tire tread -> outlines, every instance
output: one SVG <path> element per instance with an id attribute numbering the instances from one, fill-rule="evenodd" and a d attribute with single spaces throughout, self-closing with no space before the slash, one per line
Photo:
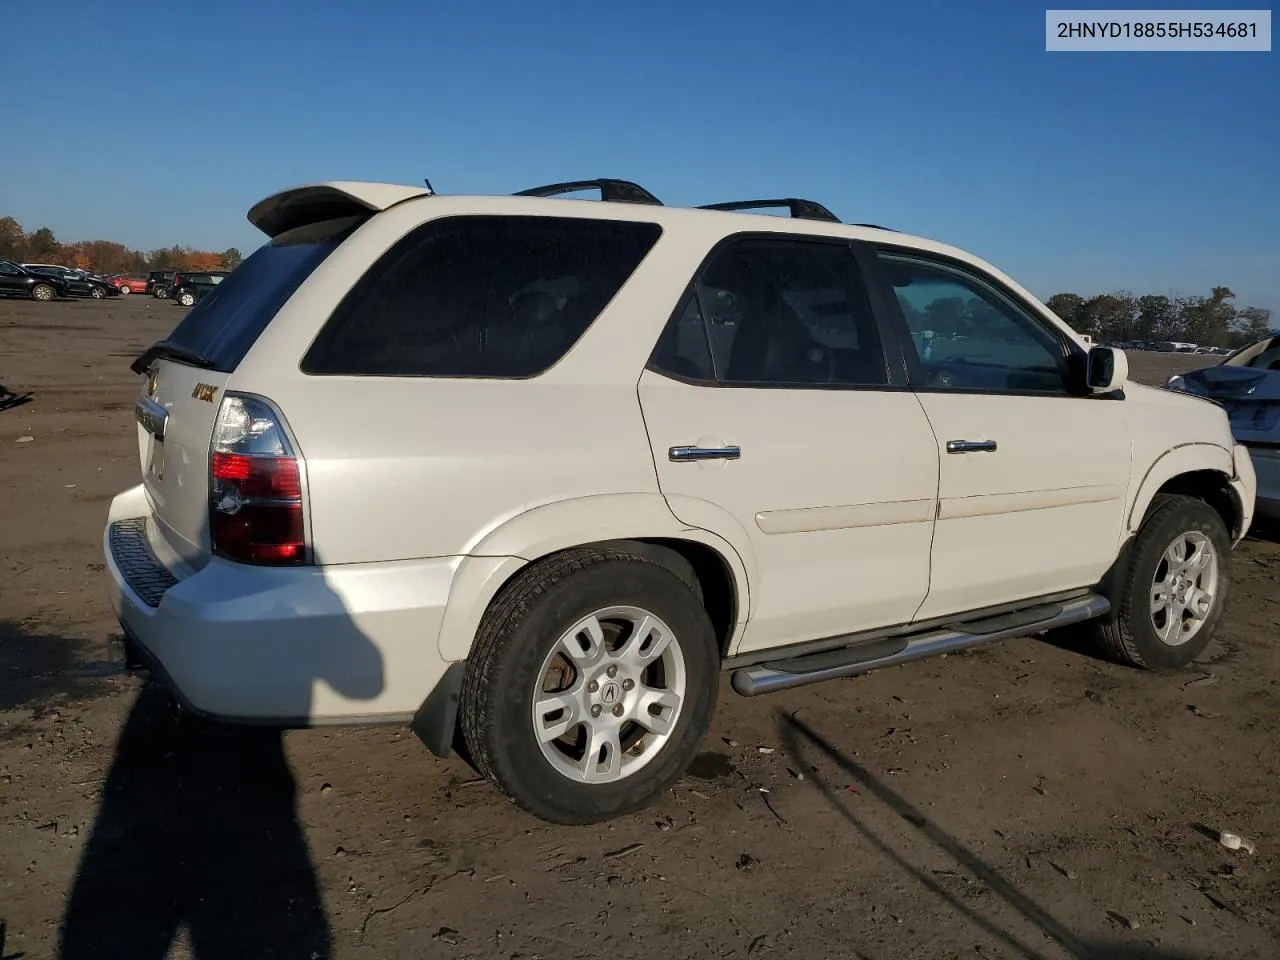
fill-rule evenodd
<path id="1" fill-rule="evenodd" d="M 688 579 L 653 557 L 630 552 L 621 547 L 581 547 L 571 549 L 531 565 L 517 574 L 500 592 L 483 615 L 468 659 L 467 674 L 459 704 L 459 721 L 464 740 L 477 771 L 494 785 L 507 800 L 520 804 L 513 788 L 499 773 L 494 761 L 493 746 L 486 734 L 485 723 L 491 697 L 500 694 L 492 678 L 507 636 L 519 626 L 552 588 L 578 572 L 603 563 L 617 562 L 647 565 L 676 576 L 691 591 L 695 589 Z"/>
<path id="2" fill-rule="evenodd" d="M 1139 560 L 1152 533 L 1167 516 L 1192 504 L 1204 507 L 1204 502 L 1195 497 L 1173 494 L 1158 494 L 1153 500 L 1136 536 L 1128 570 L 1125 574 L 1115 617 L 1097 624 L 1094 633 L 1095 640 L 1104 655 L 1119 663 L 1143 669 L 1151 668 L 1141 652 L 1131 628 L 1134 598 L 1146 595 L 1139 588 Z"/>

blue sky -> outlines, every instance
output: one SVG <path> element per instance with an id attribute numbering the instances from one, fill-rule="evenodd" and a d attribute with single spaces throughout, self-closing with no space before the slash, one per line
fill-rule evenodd
<path id="1" fill-rule="evenodd" d="M 575 3 L 230 0 L 189 12 L 170 2 L 107 3 L 63 0 L 51 24 L 57 42 L 7 45 L 0 61 L 0 89 L 32 111 L 26 128 L 5 127 L 0 208 L 30 229 L 47 223 L 64 240 L 107 238 L 146 248 L 174 243 L 249 251 L 261 240 L 243 217 L 251 203 L 285 186 L 317 179 L 430 180 L 443 193 L 501 193 L 561 179 L 611 175 L 637 180 L 673 205 L 781 194 L 818 198 L 847 220 L 881 223 L 960 245 L 986 257 L 1044 297 L 1056 291 L 1202 292 L 1225 283 L 1246 303 L 1280 309 L 1280 53 L 1046 54 L 1043 4 L 717 2 Z"/>

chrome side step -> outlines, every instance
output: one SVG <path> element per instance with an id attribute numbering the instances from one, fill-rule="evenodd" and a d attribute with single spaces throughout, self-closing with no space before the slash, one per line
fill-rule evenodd
<path id="1" fill-rule="evenodd" d="M 1094 594 L 1087 595 L 1057 603 L 1040 605 L 1021 611 L 941 628 L 932 628 L 918 634 L 884 638 L 804 656 L 779 659 L 735 670 L 730 678 L 733 689 L 741 695 L 752 696 L 831 679 L 854 676 L 877 669 L 971 647 L 988 642 L 1025 636 L 1103 616 L 1111 609 L 1107 598 Z"/>

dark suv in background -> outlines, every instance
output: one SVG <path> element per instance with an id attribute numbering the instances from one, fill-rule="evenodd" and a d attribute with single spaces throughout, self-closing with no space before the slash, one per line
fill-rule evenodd
<path id="1" fill-rule="evenodd" d="M 170 291 L 175 271 L 152 271 L 147 275 L 146 292 L 157 298 L 166 298 L 170 295 Z"/>
<path id="2" fill-rule="evenodd" d="M 184 306 L 192 306 L 215 288 L 228 275 L 229 271 L 216 270 L 218 271 L 182 271 L 175 273 L 171 281 L 170 294 L 173 300 Z"/>

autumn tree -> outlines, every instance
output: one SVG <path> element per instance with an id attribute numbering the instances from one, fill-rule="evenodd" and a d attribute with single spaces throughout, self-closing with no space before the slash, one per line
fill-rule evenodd
<path id="1" fill-rule="evenodd" d="M 46 226 L 38 229 L 27 238 L 26 247 L 26 254 L 31 262 L 44 262 L 48 261 L 57 262 L 63 253 L 62 245 L 58 242 L 51 229 Z"/>
<path id="2" fill-rule="evenodd" d="M 188 252 L 186 266 L 187 270 L 197 271 L 216 270 L 221 268 L 222 258 L 220 254 L 210 252 L 193 250 Z"/>
<path id="3" fill-rule="evenodd" d="M 1243 346 L 1267 336 L 1271 330 L 1271 311 L 1265 308 L 1253 307 L 1245 307 L 1236 312 L 1234 327 L 1230 334 L 1231 344 L 1235 346 Z"/>
<path id="4" fill-rule="evenodd" d="M 187 268 L 187 250 L 180 246 L 174 246 L 152 250 L 148 256 L 148 267 L 152 270 L 178 270 Z"/>
<path id="5" fill-rule="evenodd" d="M 1084 302 L 1079 313 L 1083 321 L 1083 332 L 1087 332 L 1100 339 L 1130 339 L 1134 325 L 1135 304 L 1132 297 L 1125 293 L 1097 295 Z"/>
<path id="6" fill-rule="evenodd" d="M 1182 340 L 1201 344 L 1225 344 L 1236 312 L 1234 307 L 1229 301 L 1236 296 L 1228 287 L 1214 287 L 1210 297 L 1195 297 L 1179 298 L 1179 327 Z"/>
<path id="7" fill-rule="evenodd" d="M 1271 311 L 1251 306 L 1237 309 L 1229 302 L 1236 296 L 1228 287 L 1214 287 L 1210 296 L 1183 296 L 1176 298 L 1160 295 L 1135 296 L 1125 292 L 1096 295 L 1087 299 L 1070 292 L 1055 293 L 1045 301 L 1046 305 L 1075 330 L 1109 340 L 1176 341 L 1215 346 L 1240 345 L 1265 336 L 1271 321 Z"/>
<path id="8" fill-rule="evenodd" d="M 22 227 L 14 218 L 8 216 L 0 218 L 0 258 L 19 262 L 25 259 L 26 245 L 26 234 Z"/>
<path id="9" fill-rule="evenodd" d="M 1046 305 L 1061 319 L 1075 330 L 1080 331 L 1083 318 L 1081 312 L 1085 302 L 1084 298 L 1076 293 L 1056 293 L 1046 301 Z"/>
<path id="10" fill-rule="evenodd" d="M 117 241 L 93 240 L 64 244 L 59 242 L 49 227 L 43 227 L 29 234 L 12 216 L 2 216 L 0 220 L 0 258 L 20 262 L 49 262 L 64 263 L 104 275 L 145 273 L 149 270 L 203 270 L 232 269 L 242 258 L 237 248 L 229 248 L 221 253 L 197 250 L 179 245 L 156 249 L 147 253 L 129 248 Z"/>
<path id="11" fill-rule="evenodd" d="M 1137 300 L 1137 316 L 1134 331 L 1134 339 L 1145 341 L 1160 339 L 1174 339 L 1173 332 L 1176 316 L 1174 305 L 1168 296 L 1161 295 L 1144 295 Z"/>

